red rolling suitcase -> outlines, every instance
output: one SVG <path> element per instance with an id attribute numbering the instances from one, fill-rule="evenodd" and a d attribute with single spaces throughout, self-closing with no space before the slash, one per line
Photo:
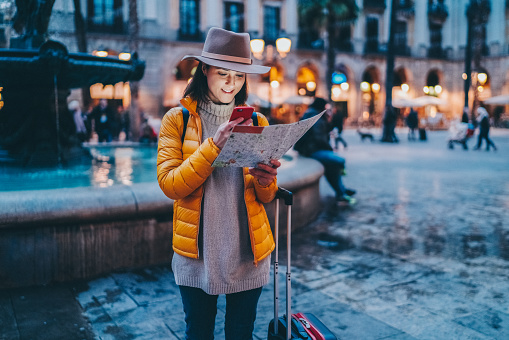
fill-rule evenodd
<path id="1" fill-rule="evenodd" d="M 282 188 L 279 188 L 276 196 L 275 219 L 275 239 L 276 245 L 274 263 L 274 318 L 269 322 L 268 340 L 286 340 L 297 339 L 320 340 L 337 340 L 337 337 L 316 317 L 310 313 L 301 313 L 291 314 L 291 206 L 293 203 L 293 193 Z M 279 318 L 278 311 L 279 294 L 278 285 L 278 248 L 279 226 L 279 199 L 283 199 L 287 207 L 287 261 L 286 284 L 286 314 Z M 289 328 L 286 315 L 292 315 Z"/>

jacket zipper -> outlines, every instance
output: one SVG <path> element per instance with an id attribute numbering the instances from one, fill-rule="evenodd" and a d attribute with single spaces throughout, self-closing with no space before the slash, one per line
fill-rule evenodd
<path id="1" fill-rule="evenodd" d="M 200 204 L 199 209 L 200 212 L 197 227 L 198 227 L 198 231 L 196 239 L 197 259 L 199 259 L 200 258 L 199 253 L 199 243 L 200 229 L 202 213 L 202 205 L 204 193 L 203 187 L 202 189 Z M 188 109 L 191 114 L 190 115 L 190 116 L 194 116 L 194 118 L 197 124 L 198 130 L 198 138 L 199 144 L 200 146 L 202 142 L 201 129 L 201 121 L 198 117 L 194 115 L 194 111 Z M 187 138 L 187 133 L 184 138 L 184 142 Z"/>

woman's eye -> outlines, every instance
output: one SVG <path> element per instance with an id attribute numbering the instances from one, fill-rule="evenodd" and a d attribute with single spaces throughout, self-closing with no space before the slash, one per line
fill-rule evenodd
<path id="1" fill-rule="evenodd" d="M 219 75 L 221 76 L 225 76 L 228 74 L 220 72 L 219 71 Z"/>
<path id="2" fill-rule="evenodd" d="M 241 79 L 245 77 L 244 76 L 243 74 L 237 74 L 237 76 L 236 74 L 237 78 Z"/>

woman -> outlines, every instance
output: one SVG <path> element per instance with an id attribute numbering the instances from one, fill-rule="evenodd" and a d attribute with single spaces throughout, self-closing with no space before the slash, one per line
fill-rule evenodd
<path id="1" fill-rule="evenodd" d="M 493 142 L 489 137 L 489 133 L 490 127 L 489 117 L 488 113 L 485 108 L 479 107 L 477 110 L 478 116 L 477 120 L 479 124 L 479 128 L 480 130 L 476 147 L 474 147 L 474 150 L 478 150 L 481 148 L 482 140 L 485 139 L 487 144 L 486 151 L 490 150 L 491 145 L 496 152 L 497 148 Z"/>
<path id="2" fill-rule="evenodd" d="M 244 104 L 247 98 L 246 73 L 264 74 L 269 71 L 268 67 L 252 65 L 248 33 L 235 33 L 218 28 L 211 28 L 208 33 L 201 56 L 186 56 L 182 59 L 194 58 L 200 61 L 197 69 L 180 102 L 189 112 L 187 127 L 184 132 L 183 109 L 178 107 L 170 110 L 162 120 L 157 161 L 158 182 L 164 193 L 174 200 L 172 269 L 179 286 L 184 307 L 186 326 L 186 339 L 213 339 L 218 294 L 226 294 L 225 339 L 252 339 L 257 304 L 263 286 L 269 281 L 270 255 L 275 245 L 263 204 L 272 201 L 277 191 L 276 176 L 280 161 L 271 160 L 272 166 L 260 164 L 255 168 L 212 168 L 212 164 L 236 125 L 251 125 L 252 119 L 241 123 L 242 118 L 228 122 L 234 107 Z M 258 113 L 258 125 L 263 126 L 268 125 L 267 119 Z"/>

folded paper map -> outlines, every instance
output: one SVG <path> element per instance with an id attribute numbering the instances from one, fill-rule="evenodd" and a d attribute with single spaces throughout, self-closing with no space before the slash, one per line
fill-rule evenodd
<path id="1" fill-rule="evenodd" d="M 254 167 L 259 163 L 269 164 L 271 159 L 280 159 L 316 122 L 323 115 L 325 111 L 312 117 L 295 123 L 266 126 L 236 126 L 220 153 L 212 165 L 214 167 Z"/>

